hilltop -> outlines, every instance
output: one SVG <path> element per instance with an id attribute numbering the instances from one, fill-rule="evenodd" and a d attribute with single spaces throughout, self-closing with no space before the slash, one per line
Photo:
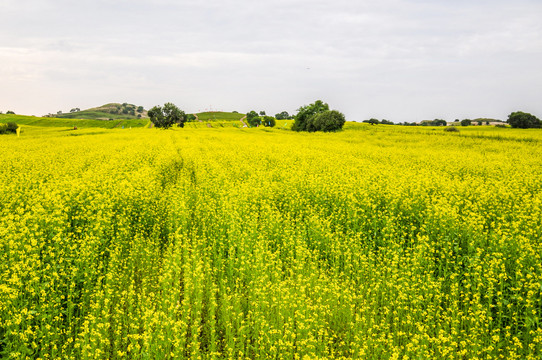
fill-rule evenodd
<path id="1" fill-rule="evenodd" d="M 71 119 L 87 119 L 104 120 L 127 119 L 131 119 L 144 118 L 148 117 L 147 112 L 142 106 L 137 106 L 133 104 L 123 103 L 109 103 L 104 105 L 84 110 L 80 110 L 79 108 L 72 108 L 69 113 L 58 112 L 55 114 L 49 114 L 44 117 L 49 117 Z"/>

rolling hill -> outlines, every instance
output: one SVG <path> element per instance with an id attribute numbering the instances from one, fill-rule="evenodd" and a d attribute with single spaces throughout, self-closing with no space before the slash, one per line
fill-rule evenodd
<path id="1" fill-rule="evenodd" d="M 80 110 L 77 108 L 73 109 L 68 113 L 64 113 L 50 114 L 45 117 L 49 117 L 69 119 L 84 119 L 105 120 L 128 119 L 148 118 L 147 111 L 141 106 L 137 106 L 133 104 L 123 103 L 124 104 L 116 103 L 110 103 L 101 106 L 92 108 L 85 110 Z"/>

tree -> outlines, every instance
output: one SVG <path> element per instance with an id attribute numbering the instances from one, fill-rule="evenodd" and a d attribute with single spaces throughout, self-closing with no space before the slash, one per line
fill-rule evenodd
<path id="1" fill-rule="evenodd" d="M 286 111 L 282 111 L 281 113 L 277 113 L 275 116 L 276 119 L 279 120 L 285 120 L 290 118 L 290 116 L 288 112 Z"/>
<path id="2" fill-rule="evenodd" d="M 15 112 L 14 112 L 10 110 L 9 110 L 5 113 L 7 114 L 11 114 L 15 115 Z"/>
<path id="3" fill-rule="evenodd" d="M 260 120 L 258 120 L 258 114 L 256 111 L 252 110 L 246 114 L 246 118 L 247 122 L 250 126 L 258 126 L 255 124 L 259 124 L 259 121 L 262 121 Z"/>
<path id="4" fill-rule="evenodd" d="M 472 122 L 471 121 L 470 119 L 463 119 L 462 121 L 461 119 L 460 125 L 463 126 L 470 126 Z"/>
<path id="5" fill-rule="evenodd" d="M 446 126 L 447 124 L 447 122 L 445 120 L 441 119 L 435 119 L 430 122 L 431 127 L 432 126 Z"/>
<path id="6" fill-rule="evenodd" d="M 261 116 L 266 116 L 266 112 L 264 111 L 260 111 L 259 114 Z"/>
<path id="7" fill-rule="evenodd" d="M 325 103 L 318 99 L 315 103 L 309 105 L 303 106 L 298 109 L 298 113 L 296 114 L 294 123 L 292 126 L 292 130 L 299 131 L 308 131 L 307 126 L 309 119 L 317 114 L 322 112 L 329 111 L 329 104 Z"/>
<path id="8" fill-rule="evenodd" d="M 378 119 L 372 118 L 368 120 L 364 120 L 363 122 L 368 123 L 372 125 L 376 125 L 380 124 L 380 121 Z"/>
<path id="9" fill-rule="evenodd" d="M 184 111 L 180 110 L 177 106 L 169 102 L 165 104 L 163 108 L 159 106 L 155 106 L 147 112 L 151 121 L 155 127 L 166 129 L 172 126 L 177 123 L 179 127 L 184 127 L 184 123 L 186 122 L 186 117 Z"/>
<path id="10" fill-rule="evenodd" d="M 274 127 L 276 125 L 276 121 L 274 117 L 268 116 L 264 116 L 262 122 L 265 127 Z"/>
<path id="11" fill-rule="evenodd" d="M 140 113 L 142 113 L 144 111 L 144 107 L 142 106 L 138 106 L 137 108 L 137 112 Z"/>
<path id="12" fill-rule="evenodd" d="M 396 125 L 393 122 L 385 119 L 384 118 L 381 122 L 381 124 L 388 125 Z"/>
<path id="13" fill-rule="evenodd" d="M 519 111 L 511 113 L 508 117 L 507 122 L 514 128 L 540 128 L 542 124 L 540 119 L 533 115 L 532 114 Z"/>
<path id="14" fill-rule="evenodd" d="M 328 132 L 340 130 L 343 126 L 345 122 L 345 116 L 341 112 L 334 110 L 329 110 L 322 112 L 318 113 L 307 120 L 307 131 L 313 132 L 314 131 L 321 131 Z"/>
<path id="15" fill-rule="evenodd" d="M 252 127 L 256 127 L 262 124 L 262 117 L 258 116 L 252 116 L 250 117 L 251 118 L 247 117 L 247 123 Z"/>

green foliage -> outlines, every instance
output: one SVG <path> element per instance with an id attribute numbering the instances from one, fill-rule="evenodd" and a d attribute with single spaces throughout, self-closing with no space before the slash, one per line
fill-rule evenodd
<path id="1" fill-rule="evenodd" d="M 445 132 L 459 132 L 459 129 L 455 126 L 449 126 L 444 129 Z"/>
<path id="2" fill-rule="evenodd" d="M 5 124 L 0 124 L 0 134 L 5 134 L 16 133 L 18 126 L 17 124 L 12 122 L 9 122 Z"/>
<path id="3" fill-rule="evenodd" d="M 345 116 L 341 112 L 334 110 L 330 110 L 319 113 L 318 113 L 308 119 L 307 126 L 307 131 L 313 132 L 318 131 L 329 132 L 341 130 L 345 122 Z"/>
<path id="4" fill-rule="evenodd" d="M 252 110 L 247 113 L 246 118 L 247 123 L 251 126 L 257 126 L 261 124 L 261 119 L 256 111 Z"/>
<path id="5" fill-rule="evenodd" d="M 159 106 L 155 106 L 147 112 L 154 126 L 160 128 L 167 129 L 177 123 L 179 127 L 184 127 L 184 124 L 186 121 L 185 113 L 172 103 L 169 102 L 165 104 L 163 108 Z"/>
<path id="6" fill-rule="evenodd" d="M 300 107 L 296 116 L 295 117 L 295 121 L 292 127 L 292 130 L 299 131 L 308 131 L 307 124 L 308 126 L 309 119 L 317 114 L 322 112 L 329 111 L 329 104 L 325 103 L 318 99 L 315 103 Z"/>
<path id="7" fill-rule="evenodd" d="M 284 120 L 293 118 L 291 117 L 287 111 L 282 111 L 281 113 L 277 113 L 275 116 L 276 119 L 279 120 Z"/>
<path id="8" fill-rule="evenodd" d="M 463 121 L 462 119 L 460 123 L 461 125 L 462 126 L 470 126 L 472 123 L 473 122 L 469 119 L 463 119 Z"/>
<path id="9" fill-rule="evenodd" d="M 422 121 L 421 124 L 423 126 L 446 126 L 447 124 L 447 122 L 445 120 L 441 119 L 435 119 L 430 121 L 428 120 Z"/>
<path id="10" fill-rule="evenodd" d="M 532 114 L 519 111 L 511 113 L 508 117 L 507 122 L 514 128 L 540 128 L 542 124 L 540 119 L 533 115 Z"/>
<path id="11" fill-rule="evenodd" d="M 258 116 L 259 115 L 254 116 L 252 113 L 250 117 L 249 118 L 247 113 L 247 115 L 247 122 L 251 127 L 255 127 L 261 125 L 262 123 L 262 117 Z"/>
<path id="12" fill-rule="evenodd" d="M 377 125 L 381 122 L 378 119 L 372 118 L 368 120 L 365 120 L 362 122 L 367 123 L 368 123 L 372 125 Z"/>
<path id="13" fill-rule="evenodd" d="M 16 113 L 10 110 L 9 110 L 5 113 L 8 114 L 13 114 L 13 115 Z"/>
<path id="14" fill-rule="evenodd" d="M 264 116 L 262 122 L 265 127 L 273 127 L 276 125 L 276 121 L 274 117 L 268 116 Z"/>
<path id="15" fill-rule="evenodd" d="M 7 124 L 0 124 L 0 135 L 7 134 L 14 134 L 17 132 L 17 128 L 19 127 L 16 123 L 12 122 L 8 122 Z"/>

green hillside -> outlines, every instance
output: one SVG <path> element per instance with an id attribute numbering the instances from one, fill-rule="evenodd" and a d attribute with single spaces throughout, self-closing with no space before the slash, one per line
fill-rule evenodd
<path id="1" fill-rule="evenodd" d="M 244 117 L 246 115 L 241 113 L 227 112 L 221 112 L 217 111 L 215 112 L 205 112 L 197 113 L 193 114 L 196 115 L 200 121 L 237 121 Z"/>
<path id="2" fill-rule="evenodd" d="M 68 113 L 63 113 L 51 114 L 47 117 L 51 117 L 67 119 L 94 119 L 98 120 L 135 119 L 148 117 L 147 112 L 142 106 L 137 106 L 133 104 L 123 103 L 124 104 L 116 103 L 111 103 L 85 110 L 73 109 Z"/>
<path id="3" fill-rule="evenodd" d="M 149 123 L 149 119 L 122 119 L 108 120 L 86 119 L 59 118 L 53 117 L 39 117 L 20 115 L 12 115 L 0 114 L 0 123 L 14 122 L 21 126 L 44 127 L 63 127 L 72 128 L 77 125 L 78 129 L 89 128 L 104 128 L 109 129 L 127 127 L 143 127 Z"/>

